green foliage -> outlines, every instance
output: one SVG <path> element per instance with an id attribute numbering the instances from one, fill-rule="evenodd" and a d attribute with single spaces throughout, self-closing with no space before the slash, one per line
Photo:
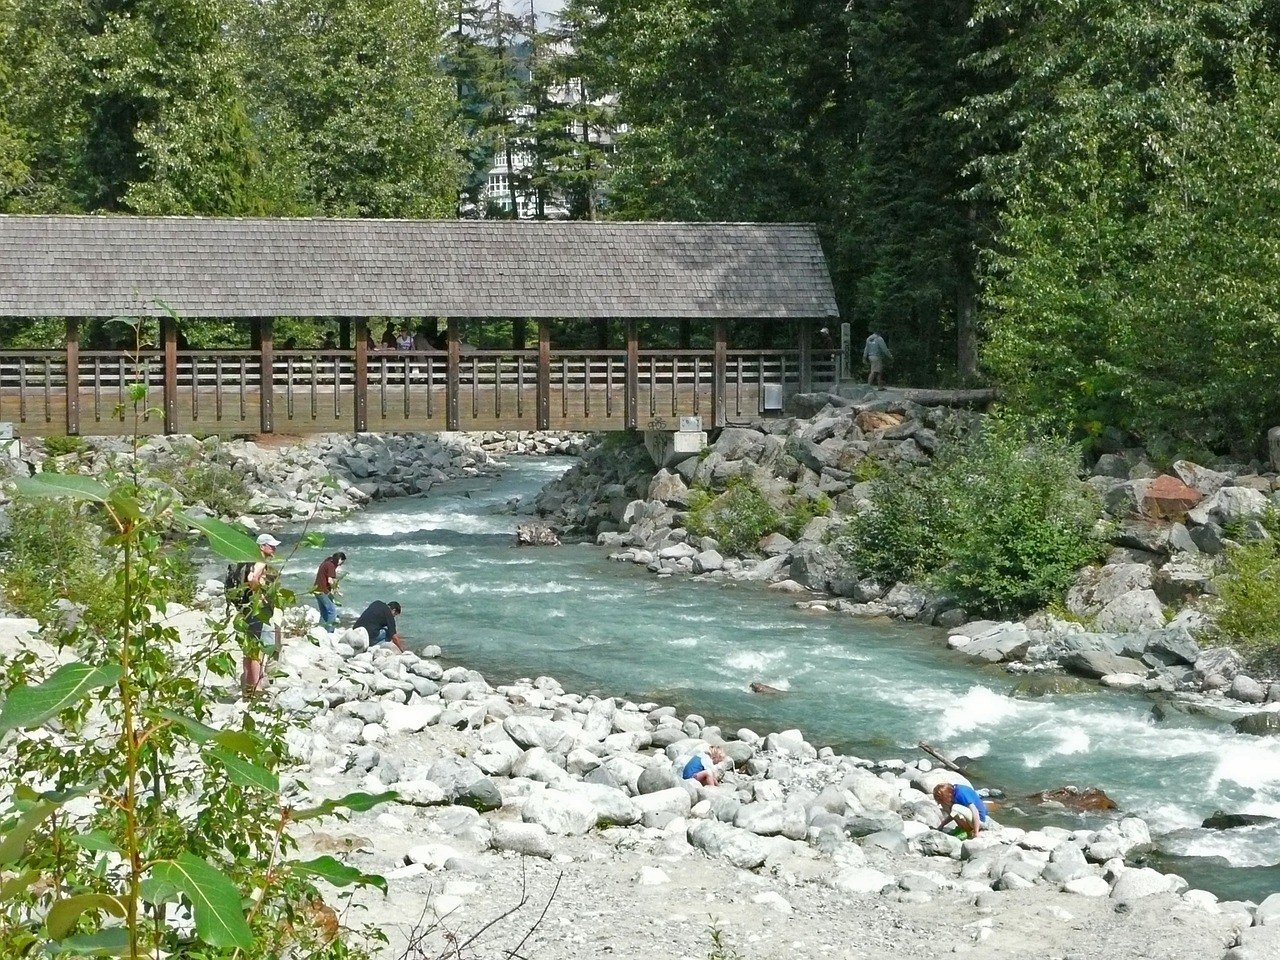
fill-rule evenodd
<path id="1" fill-rule="evenodd" d="M 1240 441 L 1255 444 L 1279 415 L 1280 339 L 1276 336 L 1280 290 L 1280 241 L 1274 229 L 1275 198 L 1280 182 L 1280 55 L 1261 0 L 1218 3 L 1095 4 L 1086 17 L 1073 4 L 979 3 L 978 17 L 1007 38 L 990 61 L 1001 81 L 996 91 L 974 100 L 965 113 L 970 127 L 1009 131 L 1009 139 L 989 142 L 977 168 L 1003 201 L 997 242 L 989 251 L 987 269 L 990 341 L 984 358 L 1012 402 L 1089 436 L 1115 425 L 1177 448 L 1193 445 L 1224 451 Z"/>
<path id="2" fill-rule="evenodd" d="M 52 615 L 55 601 L 62 598 L 90 611 L 90 619 L 99 619 L 93 612 L 101 602 L 107 573 L 96 548 L 102 529 L 96 518 L 74 502 L 17 496 L 8 508 L 8 529 L 4 544 L 6 560 L 0 572 L 0 588 L 7 608 L 23 616 L 46 618 Z"/>
<path id="3" fill-rule="evenodd" d="M 313 878 L 340 888 L 386 884 L 327 857 L 302 862 L 290 859 L 293 843 L 286 830 L 295 813 L 281 790 L 279 767 L 287 758 L 285 721 L 269 705 L 256 699 L 212 728 L 214 701 L 235 671 L 234 651 L 249 646 L 242 621 L 211 617 L 198 636 L 181 637 L 165 610 L 192 572 L 170 556 L 189 527 L 197 528 L 212 551 L 231 560 L 257 553 L 249 535 L 220 521 L 189 516 L 165 489 L 136 485 L 128 476 L 40 475 L 18 481 L 18 506 L 75 507 L 70 517 L 92 517 L 94 568 L 105 572 L 99 589 L 104 616 L 72 626 L 46 618 L 41 637 L 64 654 L 56 660 L 28 648 L 0 662 L 0 733 L 10 757 L 0 778 L 0 864 L 9 879 L 0 898 L 0 956 L 23 956 L 41 940 L 50 952 L 78 956 L 109 954 L 137 960 L 162 955 L 218 960 L 264 960 L 269 957 L 364 958 L 364 953 L 304 922 L 306 909 L 319 898 Z M 370 807 L 387 798 L 360 794 L 297 812 L 304 819 Z M 182 903 L 192 911 L 195 934 L 164 922 L 161 904 Z M 66 803 L 77 796 L 91 801 L 74 809 Z"/>
<path id="4" fill-rule="evenodd" d="M 782 530 L 792 540 L 798 539 L 810 522 L 816 518 L 829 516 L 832 506 L 830 499 L 825 493 L 819 493 L 814 499 L 796 498 L 789 508 L 783 521 Z"/>
<path id="5" fill-rule="evenodd" d="M 217 441 L 196 442 L 186 441 L 174 445 L 171 454 L 157 460 L 148 467 L 149 475 L 172 487 L 179 499 L 192 505 L 200 505 L 217 516 L 236 517 L 245 513 L 250 500 L 250 491 L 243 475 L 218 459 L 216 451 L 206 445 Z"/>
<path id="6" fill-rule="evenodd" d="M 708 930 L 708 934 L 711 944 L 707 960 L 742 960 L 742 956 L 730 945 L 724 932 L 717 923 L 713 920 Z"/>
<path id="7" fill-rule="evenodd" d="M 87 450 L 87 442 L 80 436 L 54 436 L 45 437 L 43 443 L 46 454 L 51 457 L 57 457 L 69 454 L 79 454 Z"/>
<path id="8" fill-rule="evenodd" d="M 1266 539 L 1229 546 L 1220 575 L 1214 579 L 1218 597 L 1214 609 L 1214 628 L 1201 640 L 1232 646 L 1258 666 L 1272 670 L 1280 668 L 1280 542 L 1273 535 Z M 1280 514 L 1272 510 L 1264 520 L 1273 531 L 1280 525 Z"/>
<path id="9" fill-rule="evenodd" d="M 754 553 L 758 541 L 764 536 L 779 529 L 783 519 L 753 482 L 740 478 L 734 478 L 724 493 L 715 496 L 698 488 L 691 492 L 690 506 L 685 523 L 687 529 L 695 537 L 709 536 L 717 540 L 722 550 L 732 555 Z"/>
<path id="10" fill-rule="evenodd" d="M 1101 545 L 1092 535 L 1101 507 L 1078 477 L 1079 451 L 1052 434 L 1029 439 L 1024 425 L 992 419 L 982 433 L 947 445 L 930 468 L 887 474 L 875 481 L 874 508 L 848 521 L 832 542 L 858 574 L 888 581 L 931 580 L 974 612 L 1003 616 L 1031 611 L 1063 595 L 1079 568 L 1098 558 Z"/>

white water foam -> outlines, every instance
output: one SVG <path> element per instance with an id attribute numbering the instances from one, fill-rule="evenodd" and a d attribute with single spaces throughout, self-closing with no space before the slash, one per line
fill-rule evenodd
<path id="1" fill-rule="evenodd" d="M 342 535 L 401 536 L 410 533 L 437 530 L 447 530 L 464 534 L 491 534 L 514 533 L 514 520 L 509 516 L 480 515 L 450 511 L 416 513 L 394 512 L 359 515 L 350 519 L 336 522 L 325 529 L 334 538 Z"/>
<path id="2" fill-rule="evenodd" d="M 780 650 L 773 651 L 739 651 L 729 655 L 725 659 L 725 665 L 736 671 L 751 674 L 753 678 L 777 665 L 786 658 L 786 651 Z"/>
<path id="3" fill-rule="evenodd" d="M 704 637 L 696 636 L 673 638 L 666 641 L 667 645 L 680 648 L 692 648 L 697 647 Z"/>
<path id="4" fill-rule="evenodd" d="M 963 695 L 946 694 L 942 697 L 943 705 L 937 720 L 939 735 L 944 737 L 992 727 L 1019 714 L 1023 707 L 1021 702 L 981 685 L 971 686 Z"/>

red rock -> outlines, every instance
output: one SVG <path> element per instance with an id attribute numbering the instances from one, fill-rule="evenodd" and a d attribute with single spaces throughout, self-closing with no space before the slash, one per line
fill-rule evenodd
<path id="1" fill-rule="evenodd" d="M 877 411 L 864 411 L 856 416 L 856 425 L 865 433 L 872 433 L 876 431 L 890 429 L 904 423 L 905 417 L 900 414 Z"/>
<path id="2" fill-rule="evenodd" d="M 1175 519 L 1183 517 L 1203 499 L 1203 495 L 1177 478 L 1167 474 L 1159 477 L 1152 481 L 1145 492 L 1142 503 L 1144 512 L 1150 517 L 1169 519 Z"/>
<path id="3" fill-rule="evenodd" d="M 1082 790 L 1074 786 L 1066 786 L 1061 788 L 1043 791 L 1031 795 L 1029 799 L 1036 802 L 1046 802 L 1059 803 L 1071 809 L 1084 811 L 1116 809 L 1116 805 L 1100 788 L 1090 787 Z"/>

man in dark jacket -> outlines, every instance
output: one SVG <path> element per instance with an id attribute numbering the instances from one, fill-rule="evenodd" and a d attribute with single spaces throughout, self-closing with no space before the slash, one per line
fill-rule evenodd
<path id="1" fill-rule="evenodd" d="M 356 621 L 355 628 L 363 628 L 368 634 L 370 647 L 380 643 L 389 641 L 402 651 L 406 648 L 397 632 L 396 618 L 402 611 L 400 604 L 394 601 L 389 603 L 379 600 L 371 603 Z"/>

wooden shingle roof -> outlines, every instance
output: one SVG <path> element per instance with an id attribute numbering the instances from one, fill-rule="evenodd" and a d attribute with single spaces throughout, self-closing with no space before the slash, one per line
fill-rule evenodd
<path id="1" fill-rule="evenodd" d="M 640 318 L 818 318 L 838 315 L 831 282 L 815 228 L 806 224 L 439 221 L 308 219 L 233 219 L 103 216 L 0 216 L 0 316 L 155 316 L 164 314 L 163 302 L 185 317 L 330 316 L 579 317 Z"/>

